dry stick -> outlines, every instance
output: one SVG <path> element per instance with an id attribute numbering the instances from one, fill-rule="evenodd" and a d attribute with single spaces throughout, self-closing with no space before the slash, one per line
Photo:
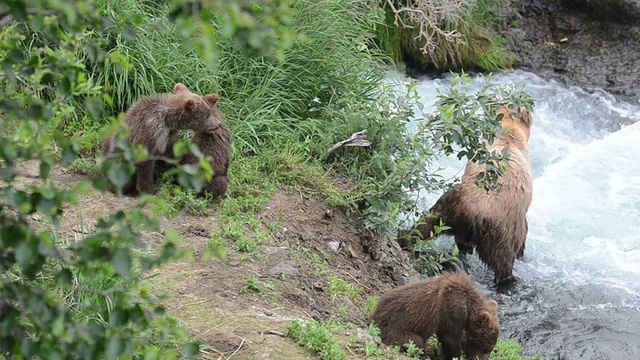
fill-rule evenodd
<path id="1" fill-rule="evenodd" d="M 179 310 L 189 306 L 192 306 L 200 304 L 214 300 L 212 299 L 206 299 L 204 300 L 203 300 L 187 304 L 183 305 L 179 308 L 177 309 Z"/>
<path id="2" fill-rule="evenodd" d="M 222 358 L 226 360 L 228 358 L 224 356 L 224 354 L 218 350 L 212 347 L 211 347 L 210 351 L 211 350 L 216 353 L 220 355 L 217 359 L 222 359 Z M 208 354 L 205 350 L 202 350 L 200 351 Z"/>
<path id="3" fill-rule="evenodd" d="M 345 347 L 352 355 L 353 356 L 355 357 L 356 355 L 349 347 L 345 345 Z"/>
<path id="4" fill-rule="evenodd" d="M 199 335 L 200 337 L 204 337 L 204 335 L 208 334 L 210 332 L 215 329 L 219 328 L 225 322 L 221 322 L 221 323 L 217 325 L 212 327 L 200 334 Z"/>
<path id="5" fill-rule="evenodd" d="M 373 290 L 371 288 L 365 285 L 360 282 L 352 275 L 348 272 L 344 270 L 341 271 L 350 277 L 357 283 L 361 286 L 369 290 L 369 291 Z"/>
<path id="6" fill-rule="evenodd" d="M 236 350 L 229 356 L 229 359 L 233 357 L 240 349 L 244 343 L 245 342 L 245 338 L 242 338 L 242 340 L 240 344 Z"/>
<path id="7" fill-rule="evenodd" d="M 403 12 L 408 13 L 410 19 L 419 23 L 420 27 L 418 35 L 413 39 L 418 40 L 424 37 L 425 43 L 421 50 L 426 55 L 436 50 L 437 44 L 432 40 L 436 33 L 444 37 L 447 41 L 452 42 L 456 38 L 460 39 L 462 36 L 457 30 L 447 31 L 440 28 L 437 23 L 438 19 L 434 19 L 426 14 L 424 10 L 419 8 L 414 8 L 403 6 L 399 8 L 396 8 L 392 0 L 387 0 L 387 2 L 394 14 L 395 19 L 394 23 L 397 27 L 399 22 L 403 28 L 415 28 L 412 26 L 407 24 L 400 18 L 399 14 Z M 456 25 L 462 18 L 454 12 L 448 14 L 447 18 Z M 430 13 L 438 13 L 437 9 L 428 9 Z M 419 18 L 416 21 L 415 17 Z"/>
<path id="8" fill-rule="evenodd" d="M 347 146 L 356 146 L 363 147 L 370 146 L 371 142 L 365 139 L 368 132 L 366 129 L 359 132 L 352 134 L 350 138 L 339 142 L 329 147 L 327 151 L 327 155 L 329 155 L 336 150 L 342 147 Z"/>
<path id="9" fill-rule="evenodd" d="M 285 334 L 282 333 L 275 330 L 271 330 L 269 329 L 263 333 L 263 335 L 265 334 L 274 335 L 282 337 L 286 337 Z"/>

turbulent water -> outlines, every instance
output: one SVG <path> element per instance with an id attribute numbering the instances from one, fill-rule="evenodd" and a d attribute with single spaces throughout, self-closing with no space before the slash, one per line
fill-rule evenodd
<path id="1" fill-rule="evenodd" d="M 522 343 L 528 356 L 541 352 L 544 359 L 640 359 L 640 121 L 640 106 L 618 102 L 610 95 L 603 92 L 589 93 L 542 79 L 531 73 L 516 71 L 496 76 L 496 82 L 503 83 L 527 82 L 526 90 L 535 98 L 534 123 L 529 144 L 534 176 L 533 200 L 528 213 L 529 229 L 524 260 L 516 262 L 514 271 L 519 283 L 508 293 L 503 295 L 492 291 L 490 296 L 499 301 L 502 327 L 501 338 L 515 338 Z M 419 91 L 427 110 L 433 108 L 437 87 L 449 86 L 449 78 L 420 80 Z M 488 289 L 492 289 L 493 274 L 472 257 L 471 274 Z M 441 160 L 445 175 L 462 175 L 464 164 L 452 157 Z M 432 194 L 421 200 L 424 207 L 429 208 L 441 194 Z M 473 84 L 478 90 L 484 81 L 479 79 Z"/>

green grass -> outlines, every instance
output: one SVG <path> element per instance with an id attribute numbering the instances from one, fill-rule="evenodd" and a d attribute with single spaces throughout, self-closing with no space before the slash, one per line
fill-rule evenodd
<path id="1" fill-rule="evenodd" d="M 46 265 L 38 280 L 45 291 L 49 291 L 55 298 L 60 299 L 68 314 L 79 327 L 90 333 L 104 327 L 116 337 L 130 331 L 134 334 L 132 344 L 134 351 L 144 347 L 149 347 L 165 350 L 165 354 L 172 356 L 178 356 L 179 350 L 188 342 L 192 340 L 177 320 L 160 308 L 154 309 L 147 308 L 144 304 L 149 297 L 148 284 L 143 280 L 132 278 L 127 279 L 117 276 L 108 275 L 101 271 L 89 272 L 81 272 L 69 266 L 69 283 L 61 283 L 48 276 L 47 273 L 59 270 L 59 264 L 56 260 Z M 142 315 L 142 311 L 154 313 L 154 317 L 150 327 L 142 331 L 131 328 L 122 328 L 118 324 L 127 317 Z M 118 293 L 125 293 L 128 304 L 115 303 L 111 294 Z M 133 358 L 142 358 L 142 354 L 137 354 Z M 127 308 L 130 312 L 122 312 L 123 308 Z M 118 310 L 114 311 L 117 306 Z"/>
<path id="2" fill-rule="evenodd" d="M 312 352 L 319 355 L 320 359 L 327 360 L 339 360 L 348 358 L 346 353 L 336 341 L 334 335 L 337 330 L 337 326 L 331 323 L 322 323 L 314 321 L 307 321 L 304 324 L 298 321 L 292 321 L 287 326 L 285 335 L 293 339 L 300 345 L 306 347 Z"/>

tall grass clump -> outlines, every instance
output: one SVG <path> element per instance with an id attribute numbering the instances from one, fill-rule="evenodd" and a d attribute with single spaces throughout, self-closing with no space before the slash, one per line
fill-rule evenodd
<path id="1" fill-rule="evenodd" d="M 212 82 L 215 71 L 193 47 L 185 46 L 185 39 L 180 30 L 167 19 L 171 9 L 167 3 L 159 3 L 140 0 L 95 0 L 98 11 L 112 21 L 109 36 L 101 42 L 101 46 L 108 56 L 125 60 L 127 65 L 123 66 L 110 61 L 94 64 L 96 70 L 91 74 L 96 83 L 103 85 L 112 99 L 111 115 L 115 115 L 126 110 L 134 102 L 142 96 L 163 92 L 170 92 L 176 82 L 184 82 L 192 91 L 203 93 L 212 92 L 215 86 Z"/>
<path id="2" fill-rule="evenodd" d="M 193 48 L 186 47 L 184 35 L 167 20 L 172 8 L 161 5 L 150 6 L 139 0 L 97 0 L 99 12 L 111 19 L 115 35 L 100 44 L 110 56 L 127 61 L 128 67 L 112 63 L 94 64 L 93 81 L 103 86 L 112 99 L 111 116 L 127 109 L 137 98 L 150 93 L 167 91 L 178 81 L 184 82 L 193 92 L 204 93 L 217 92 L 222 96 L 219 105 L 233 133 L 234 154 L 259 155 L 270 149 L 288 149 L 311 162 L 329 161 L 361 179 L 375 177 L 375 173 L 392 165 L 390 156 L 402 139 L 403 123 L 388 113 L 391 104 L 399 95 L 383 84 L 388 58 L 381 53 L 374 41 L 376 29 L 384 24 L 384 12 L 375 4 L 352 0 L 293 0 L 291 27 L 298 39 L 278 57 L 258 56 L 225 35 L 221 15 L 213 14 L 212 19 L 215 31 L 217 60 L 213 65 Z M 326 151 L 330 145 L 366 128 L 372 146 L 367 149 L 351 148 L 336 151 L 328 159 Z"/>
<path id="3" fill-rule="evenodd" d="M 230 117 L 238 122 L 233 131 L 238 146 L 259 154 L 262 148 L 289 144 L 316 158 L 322 158 L 328 146 L 351 135 L 351 129 L 361 130 L 368 127 L 366 120 L 358 119 L 359 124 L 346 128 L 344 123 L 351 120 L 344 116 L 336 117 L 337 112 L 329 113 L 325 109 L 347 109 L 360 103 L 376 103 L 377 90 L 381 79 L 383 60 L 376 48 L 372 47 L 373 31 L 379 22 L 377 8 L 355 1 L 324 0 L 320 1 L 299 0 L 293 2 L 294 12 L 293 26 L 303 38 L 286 51 L 281 61 L 263 58 L 249 57 L 232 42 L 220 42 L 221 53 L 217 76 L 221 90 L 235 106 Z"/>
<path id="4" fill-rule="evenodd" d="M 234 135 L 234 152 L 259 154 L 265 149 L 289 146 L 313 159 L 322 160 L 330 144 L 349 137 L 353 133 L 367 128 L 374 139 L 385 122 L 376 114 L 380 109 L 381 82 L 384 78 L 385 59 L 374 44 L 375 29 L 384 23 L 383 13 L 377 6 L 353 0 L 292 0 L 293 16 L 290 27 L 295 31 L 298 40 L 285 50 L 280 58 L 254 55 L 234 40 L 225 38 L 222 18 L 214 14 L 216 63 L 212 64 L 192 47 L 185 46 L 185 37 L 168 19 L 171 9 L 168 5 L 156 4 L 152 6 L 142 0 L 97 0 L 96 4 L 101 14 L 112 19 L 113 35 L 100 44 L 111 57 L 127 60 L 127 67 L 111 62 L 93 64 L 92 81 L 103 86 L 112 99 L 110 116 L 126 110 L 134 101 L 144 95 L 170 90 L 175 82 L 184 82 L 192 91 L 200 93 L 218 92 L 221 96 L 219 104 Z"/>

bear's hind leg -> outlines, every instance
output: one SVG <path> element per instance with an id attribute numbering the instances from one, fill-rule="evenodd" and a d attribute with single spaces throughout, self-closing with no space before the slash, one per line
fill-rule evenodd
<path id="1" fill-rule="evenodd" d="M 476 248 L 480 259 L 480 260 L 488 266 L 493 271 L 495 276 L 494 281 L 497 286 L 507 286 L 513 283 L 514 279 L 512 271 L 516 256 L 511 245 L 508 241 L 502 241 L 497 237 L 486 237 L 481 239 L 480 238 Z"/>
<path id="2" fill-rule="evenodd" d="M 524 231 L 519 242 L 519 247 L 517 251 L 517 259 L 522 259 L 524 255 L 526 239 L 526 237 L 528 233 L 528 222 L 525 217 L 524 222 Z"/>
<path id="3" fill-rule="evenodd" d="M 137 187 L 139 194 L 146 193 L 150 194 L 154 194 L 154 174 L 155 160 L 147 160 L 137 165 Z"/>

